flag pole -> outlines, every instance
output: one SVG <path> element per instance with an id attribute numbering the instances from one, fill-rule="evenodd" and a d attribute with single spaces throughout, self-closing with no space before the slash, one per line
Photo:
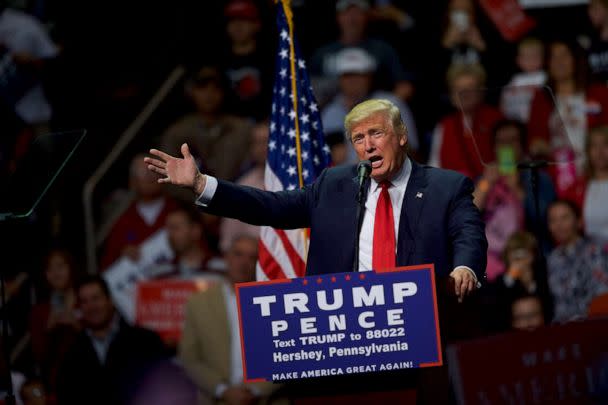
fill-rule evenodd
<path id="1" fill-rule="evenodd" d="M 291 8 L 291 0 L 276 0 L 280 2 L 286 17 L 289 29 L 290 59 L 291 87 L 291 93 L 293 96 L 293 110 L 295 114 L 294 122 L 295 134 L 298 177 L 300 188 L 304 187 L 301 148 L 298 106 L 297 83 L 297 73 L 295 65 L 295 54 L 293 24 L 293 14 Z M 304 262 L 306 263 L 309 244 L 308 241 L 308 233 L 307 229 L 302 229 L 304 245 Z"/>

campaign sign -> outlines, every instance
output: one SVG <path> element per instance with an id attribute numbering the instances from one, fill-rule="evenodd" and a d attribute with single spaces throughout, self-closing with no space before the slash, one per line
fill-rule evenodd
<path id="1" fill-rule="evenodd" d="M 236 285 L 239 314 L 244 375 L 246 381 L 277 381 L 436 366 L 442 365 L 442 361 L 433 264 L 357 273 L 340 273 L 263 282 L 242 283 Z"/>

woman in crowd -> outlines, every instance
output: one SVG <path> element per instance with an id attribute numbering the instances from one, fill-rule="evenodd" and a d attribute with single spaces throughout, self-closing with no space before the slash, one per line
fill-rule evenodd
<path id="1" fill-rule="evenodd" d="M 494 126 L 491 139 L 492 144 L 497 160 L 484 168 L 484 173 L 477 181 L 474 193 L 474 202 L 481 211 L 486 227 L 486 234 L 488 241 L 488 264 L 486 269 L 488 280 L 492 281 L 504 273 L 505 267 L 502 257 L 504 249 L 508 239 L 514 232 L 526 229 L 531 230 L 535 229 L 536 223 L 536 215 L 532 191 L 530 170 L 518 170 L 517 163 L 525 160 L 526 129 L 524 125 L 515 120 L 501 120 Z M 539 200 L 540 216 L 544 225 L 547 207 L 555 198 L 555 192 L 550 177 L 542 171 L 539 175 Z M 544 252 L 548 250 L 548 246 L 543 245 Z"/>
<path id="2" fill-rule="evenodd" d="M 512 234 L 507 241 L 502 255 L 505 272 L 493 282 L 489 283 L 482 293 L 482 310 L 484 326 L 488 331 L 495 332 L 509 329 L 511 312 L 510 304 L 514 298 L 523 294 L 527 295 L 532 294 L 541 298 L 543 308 L 551 309 L 551 299 L 546 279 L 546 272 L 542 263 L 536 238 L 528 232 L 520 231 Z M 544 319 L 550 319 L 551 314 L 547 311 L 544 315 Z"/>
<path id="3" fill-rule="evenodd" d="M 565 197 L 575 202 L 582 211 L 585 235 L 603 244 L 608 243 L 608 210 L 605 205 L 608 200 L 608 126 L 596 127 L 590 131 L 586 140 L 585 148 L 587 165 L 584 175 L 579 177 L 573 186 L 567 190 Z"/>
<path id="4" fill-rule="evenodd" d="M 566 200 L 559 200 L 551 204 L 548 211 L 548 223 L 551 235 L 556 245 L 555 249 L 550 254 L 547 261 L 549 286 L 554 299 L 555 321 L 563 322 L 586 317 L 589 303 L 595 296 L 608 292 L 608 249 L 597 244 L 583 237 L 580 232 L 582 224 L 579 209 L 573 202 Z"/>
<path id="5" fill-rule="evenodd" d="M 45 382 L 52 391 L 56 377 L 57 368 L 64 354 L 70 346 L 79 328 L 76 312 L 76 299 L 73 287 L 75 274 L 74 259 L 68 251 L 60 249 L 53 249 L 47 255 L 44 262 L 44 277 L 47 293 L 46 298 L 33 307 L 30 317 L 30 330 L 33 355 Z"/>
<path id="6" fill-rule="evenodd" d="M 558 194 L 561 196 L 574 182 L 577 175 L 581 175 L 584 165 L 584 152 L 585 136 L 588 130 L 595 127 L 608 124 L 608 88 L 604 85 L 587 83 L 587 66 L 579 46 L 563 41 L 554 41 L 548 48 L 548 85 L 554 93 L 554 97 L 546 90 L 539 90 L 533 98 L 528 128 L 530 151 L 533 156 L 546 158 L 551 161 L 570 162 L 556 166 L 553 174 Z"/>

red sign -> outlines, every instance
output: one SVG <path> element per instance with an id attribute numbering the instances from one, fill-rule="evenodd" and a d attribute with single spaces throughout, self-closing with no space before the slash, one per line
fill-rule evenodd
<path id="1" fill-rule="evenodd" d="M 179 341 L 183 327 L 185 305 L 188 299 L 194 292 L 206 290 L 214 281 L 206 279 L 184 280 L 179 279 L 173 280 L 169 279 L 160 281 L 146 281 L 139 283 L 137 287 L 136 310 L 136 324 L 157 332 L 165 342 L 172 343 Z"/>
<path id="2" fill-rule="evenodd" d="M 573 404 L 592 403 L 592 398 L 606 388 L 608 371 L 608 319 L 597 319 L 541 328 L 531 332 L 515 332 L 453 345 L 447 348 L 448 362 L 459 404 Z"/>
<path id="3" fill-rule="evenodd" d="M 534 20 L 525 14 L 517 0 L 480 0 L 480 4 L 488 16 L 493 22 L 505 40 L 511 41 L 517 41 L 527 33 L 531 29 L 535 26 Z"/>

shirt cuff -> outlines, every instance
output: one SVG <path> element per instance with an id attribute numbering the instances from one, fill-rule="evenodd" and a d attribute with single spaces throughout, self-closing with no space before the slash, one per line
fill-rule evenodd
<path id="1" fill-rule="evenodd" d="M 206 180 L 204 189 L 195 202 L 196 205 L 204 207 L 207 207 L 211 201 L 216 191 L 218 184 L 218 180 L 212 176 L 206 175 Z"/>
<path id="2" fill-rule="evenodd" d="M 476 288 L 480 288 L 481 286 L 481 284 L 478 279 L 476 274 L 470 267 L 466 266 L 458 266 L 452 271 L 454 271 L 461 268 L 464 269 L 465 269 L 472 273 L 473 276 L 476 284 Z"/>
<path id="3" fill-rule="evenodd" d="M 228 385 L 223 383 L 220 384 L 215 387 L 215 393 L 214 393 L 216 398 L 220 399 L 228 388 Z"/>

